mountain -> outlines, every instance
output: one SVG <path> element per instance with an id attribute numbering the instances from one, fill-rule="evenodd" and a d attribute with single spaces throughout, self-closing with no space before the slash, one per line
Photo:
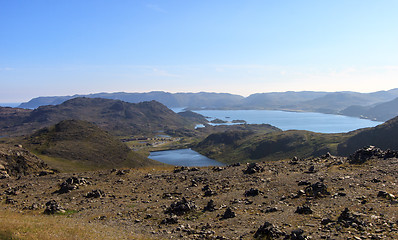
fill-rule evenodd
<path id="1" fill-rule="evenodd" d="M 382 124 L 372 128 L 368 128 L 355 131 L 355 135 L 354 135 L 338 145 L 337 150 L 339 155 L 346 156 L 352 153 L 357 149 L 359 149 L 365 146 L 372 145 L 380 148 L 385 150 L 388 149 L 394 150 L 398 150 L 398 142 L 397 138 L 398 134 L 398 117 L 396 117 Z"/>
<path id="2" fill-rule="evenodd" d="M 122 92 L 116 93 L 101 93 L 84 95 L 44 97 L 35 98 L 25 103 L 23 103 L 18 107 L 23 108 L 34 109 L 40 106 L 47 105 L 56 105 L 68 100 L 79 97 L 96 98 L 102 98 L 120 100 L 132 103 L 136 103 L 155 100 L 165 105 L 170 108 L 183 107 L 201 108 L 206 107 L 224 108 L 238 104 L 244 97 L 226 93 L 209 93 L 205 92 L 195 93 L 171 93 L 159 91 L 152 91 L 154 92 L 142 93 L 126 93 Z"/>
<path id="3" fill-rule="evenodd" d="M 77 120 L 64 120 L 52 126 L 44 128 L 25 138 L 26 146 L 44 158 L 52 167 L 64 170 L 73 170 L 80 169 L 89 170 L 102 168 L 139 167 L 153 165 L 160 165 L 155 161 L 151 160 L 134 152 L 119 140 L 107 132 L 93 124 L 85 121 Z"/>
<path id="4" fill-rule="evenodd" d="M 84 95 L 44 97 L 35 98 L 26 103 L 22 103 L 19 107 L 33 109 L 45 105 L 56 105 L 73 98 L 81 97 L 114 99 L 132 103 L 155 100 L 165 105 L 170 108 L 207 109 L 265 109 L 280 110 L 307 111 L 327 113 L 353 115 L 347 108 L 354 105 L 361 106 L 369 106 L 390 101 L 398 97 L 398 88 L 385 91 L 381 91 L 369 93 L 347 92 L 326 92 L 306 91 L 296 92 L 292 91 L 284 92 L 257 93 L 246 97 L 225 93 L 209 93 L 205 92 L 193 93 L 171 93 L 160 91 L 155 91 L 144 93 L 127 93 L 123 92 L 113 93 L 100 93 Z"/>
<path id="5" fill-rule="evenodd" d="M 372 106 L 362 106 L 354 105 L 356 106 L 351 106 L 341 111 L 341 114 L 349 116 L 357 117 L 366 118 L 379 121 L 385 121 L 394 117 L 398 116 L 398 98 L 395 98 L 394 100 L 378 104 L 376 104 Z"/>
<path id="6" fill-rule="evenodd" d="M 74 119 L 88 121 L 94 123 L 105 130 L 109 131 L 116 135 L 126 135 L 146 133 L 151 133 L 155 131 L 160 131 L 171 128 L 172 129 L 195 124 L 174 112 L 159 102 L 154 101 L 137 103 L 138 104 L 124 102 L 119 100 L 104 99 L 98 98 L 75 98 L 58 105 L 52 105 L 42 106 L 34 110 L 27 111 L 16 115 L 4 114 L 5 117 L 0 118 L 0 135 L 13 136 L 23 135 L 34 131 L 35 130 L 55 124 L 63 120 Z"/>
<path id="7" fill-rule="evenodd" d="M 286 92 L 282 92 L 260 93 L 252 94 L 243 100 L 240 106 L 244 108 L 272 109 L 296 108 L 297 103 L 314 99 L 329 94 L 326 92 L 313 92 L 309 91 L 297 92 L 290 91 Z"/>

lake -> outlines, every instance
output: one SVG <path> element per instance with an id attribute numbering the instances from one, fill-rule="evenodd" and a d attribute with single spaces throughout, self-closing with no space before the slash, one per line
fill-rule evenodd
<path id="1" fill-rule="evenodd" d="M 244 120 L 249 124 L 270 124 L 284 130 L 305 130 L 323 133 L 336 133 L 347 132 L 362 128 L 373 127 L 382 123 L 383 122 L 372 121 L 367 119 L 363 119 L 339 115 L 326 114 L 309 112 L 293 112 L 270 110 L 195 110 L 195 112 L 207 117 L 211 117 L 208 120 L 210 121 L 217 118 L 225 121 L 240 120 Z M 234 123 L 226 123 L 230 125 Z"/>
<path id="2" fill-rule="evenodd" d="M 148 158 L 164 163 L 177 166 L 195 167 L 214 166 L 222 166 L 225 164 L 206 157 L 190 149 L 179 149 L 177 150 L 173 150 L 159 151 L 151 152 Z"/>

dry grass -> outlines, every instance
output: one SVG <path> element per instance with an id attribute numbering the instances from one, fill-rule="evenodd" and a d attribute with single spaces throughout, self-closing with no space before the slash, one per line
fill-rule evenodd
<path id="1" fill-rule="evenodd" d="M 70 218 L 66 216 L 62 216 L 58 215 L 54 216 L 49 216 L 38 213 L 39 214 L 26 214 L 2 209 L 0 212 L 0 240 L 7 240 L 25 239 L 34 240 L 50 240 L 55 239 L 59 240 L 88 239 L 103 239 L 107 240 L 120 239 L 148 239 L 133 233 L 129 233 L 121 230 L 100 224 L 84 222 L 85 221 Z"/>

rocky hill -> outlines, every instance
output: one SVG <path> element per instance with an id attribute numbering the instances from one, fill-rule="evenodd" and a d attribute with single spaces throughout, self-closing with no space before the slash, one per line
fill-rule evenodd
<path id="1" fill-rule="evenodd" d="M 398 143 L 397 139 L 398 129 L 398 117 L 396 117 L 382 124 L 372 128 L 363 129 L 355 131 L 353 136 L 338 145 L 338 154 L 343 156 L 347 156 L 351 153 L 356 149 L 361 148 L 365 146 L 372 145 L 380 148 L 385 150 L 389 149 L 394 150 L 398 150 Z"/>
<path id="2" fill-rule="evenodd" d="M 26 149 L 21 146 L 23 145 L 13 145 L 2 143 L 0 143 L 0 179 L 7 178 L 11 176 L 21 176 L 43 172 L 49 171 L 48 166 L 43 161 Z"/>
<path id="3" fill-rule="evenodd" d="M 57 124 L 40 130 L 30 136 L 25 138 L 26 146 L 41 156 L 54 168 L 57 168 L 63 171 L 76 171 L 76 169 L 84 169 L 86 170 L 104 168 L 129 167 L 140 167 L 161 164 L 142 156 L 132 151 L 118 139 L 95 125 L 85 121 L 77 120 L 64 120 Z"/>
<path id="4" fill-rule="evenodd" d="M 31 133 L 35 130 L 55 124 L 63 120 L 74 119 L 88 121 L 94 123 L 100 127 L 116 135 L 127 135 L 143 133 L 150 133 L 160 130 L 178 128 L 195 124 L 177 114 L 160 103 L 155 101 L 136 103 L 129 103 L 118 100 L 95 98 L 75 98 L 58 105 L 51 105 L 39 107 L 39 108 L 11 116 L 10 115 L 0 118 L 0 135 L 15 136 Z"/>

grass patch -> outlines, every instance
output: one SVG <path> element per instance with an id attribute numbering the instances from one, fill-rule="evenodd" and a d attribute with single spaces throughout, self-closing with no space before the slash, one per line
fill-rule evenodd
<path id="1" fill-rule="evenodd" d="M 89 223 L 80 219 L 74 219 L 59 215 L 51 216 L 40 214 L 25 214 L 2 209 L 0 212 L 0 240 L 23 240 L 27 239 L 32 240 L 50 240 L 55 239 L 59 240 L 82 239 L 102 239 L 106 240 L 127 239 L 147 239 L 149 238 L 123 231 L 119 229 L 97 223 Z"/>

